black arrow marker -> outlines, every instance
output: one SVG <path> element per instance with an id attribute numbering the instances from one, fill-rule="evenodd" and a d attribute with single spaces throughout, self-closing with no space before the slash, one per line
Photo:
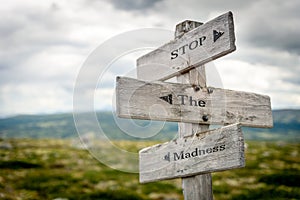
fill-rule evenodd
<path id="1" fill-rule="evenodd" d="M 213 30 L 213 41 L 216 42 L 224 33 L 225 32 Z"/>
<path id="2" fill-rule="evenodd" d="M 167 152 L 169 153 L 165 155 L 163 159 L 170 162 L 170 152 Z"/>
<path id="3" fill-rule="evenodd" d="M 168 94 L 170 95 L 159 97 L 159 98 L 167 102 L 172 105 L 172 94 Z"/>

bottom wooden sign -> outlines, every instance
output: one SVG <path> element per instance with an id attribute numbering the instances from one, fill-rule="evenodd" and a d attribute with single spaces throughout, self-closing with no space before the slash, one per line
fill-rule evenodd
<path id="1" fill-rule="evenodd" d="M 139 152 L 140 182 L 142 183 L 175 178 L 180 177 L 185 177 L 198 174 L 220 171 L 230 169 L 244 167 L 245 165 L 244 152 L 244 141 L 242 131 L 239 124 L 233 124 L 217 129 L 195 134 L 195 135 L 173 140 L 169 142 L 148 147 L 143 149 Z"/>

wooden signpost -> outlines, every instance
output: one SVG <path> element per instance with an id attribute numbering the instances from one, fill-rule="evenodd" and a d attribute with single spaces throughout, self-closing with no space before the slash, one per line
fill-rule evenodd
<path id="1" fill-rule="evenodd" d="M 244 158 L 244 140 L 240 126 L 244 126 L 268 128 L 273 126 L 270 98 L 268 96 L 245 92 L 241 92 L 210 87 L 206 87 L 205 63 L 225 55 L 235 50 L 235 38 L 232 12 L 228 12 L 204 24 L 198 22 L 186 21 L 176 25 L 175 39 L 155 50 L 137 59 L 137 71 L 139 80 L 125 77 L 117 77 L 116 95 L 117 105 L 117 113 L 119 117 L 130 118 L 174 121 L 178 122 L 178 138 L 169 142 L 142 149 L 139 153 L 140 161 L 140 182 L 142 183 L 181 177 L 183 188 L 184 198 L 188 200 L 213 199 L 212 188 L 211 172 L 220 171 L 243 167 L 245 163 Z M 209 130 L 209 124 L 216 124 L 227 125 L 215 130 Z M 177 83 L 161 82 L 177 75 Z"/>

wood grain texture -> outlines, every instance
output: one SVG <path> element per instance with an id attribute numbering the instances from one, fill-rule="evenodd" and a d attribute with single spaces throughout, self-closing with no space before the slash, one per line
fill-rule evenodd
<path id="1" fill-rule="evenodd" d="M 200 174 L 193 176 L 186 177 L 182 178 L 182 187 L 183 191 L 184 199 L 195 200 L 213 200 L 212 181 L 211 173 L 207 173 L 205 174 Z M 191 70 L 187 73 L 177 76 L 177 82 L 180 83 L 190 84 L 194 85 L 198 85 L 202 88 L 206 88 L 206 73 L 205 66 L 203 65 L 197 68 Z M 178 123 L 178 138 L 182 138 L 193 135 L 198 132 L 204 132 L 209 129 L 209 125 L 203 125 L 195 123 Z M 176 28 L 177 31 L 177 25 Z"/>
<path id="2" fill-rule="evenodd" d="M 183 184 L 183 189 L 184 199 L 187 200 L 213 200 L 212 185 L 212 180 L 211 173 L 206 173 L 208 174 L 202 174 L 195 176 L 188 177 L 182 178 Z"/>
<path id="3" fill-rule="evenodd" d="M 232 52 L 236 49 L 235 40 L 233 18 L 232 13 L 228 12 L 186 33 L 179 38 L 175 39 L 153 51 L 141 57 L 137 61 L 137 74 L 139 79 L 146 80 L 166 80 L 184 72 Z M 214 33 L 221 33 L 220 37 L 215 40 L 214 37 Z"/>
<path id="4" fill-rule="evenodd" d="M 220 171 L 242 167 L 245 165 L 244 158 L 244 141 L 241 127 L 237 124 L 233 124 L 217 129 L 181 138 L 176 139 L 166 143 L 156 145 L 143 149 L 139 152 L 140 168 L 140 181 L 141 183 L 189 176 L 204 173 Z"/>
<path id="5" fill-rule="evenodd" d="M 210 88 L 201 88 L 196 85 L 162 82 L 158 81 L 154 82 L 148 82 L 130 78 L 122 77 L 117 77 L 116 95 L 117 103 L 117 113 L 119 117 L 127 118 L 161 120 L 180 122 L 185 122 L 207 124 L 217 124 L 222 125 L 227 124 L 240 123 L 244 126 L 255 127 L 260 127 L 264 128 L 273 126 L 270 98 L 265 95 L 261 95 L 253 93 L 235 91 L 209 87 Z M 171 104 L 160 98 L 160 97 L 172 95 L 172 104 Z M 198 106 L 203 104 L 205 107 Z"/>

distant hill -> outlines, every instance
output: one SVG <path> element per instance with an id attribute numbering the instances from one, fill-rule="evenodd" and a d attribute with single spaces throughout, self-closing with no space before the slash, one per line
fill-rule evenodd
<path id="1" fill-rule="evenodd" d="M 273 117 L 274 125 L 272 129 L 266 129 L 252 128 L 244 127 L 243 129 L 245 133 L 245 138 L 247 139 L 258 140 L 270 140 L 287 141 L 291 141 L 300 142 L 300 110 L 291 110 L 288 109 L 284 110 L 277 110 L 273 111 Z"/>
<path id="2" fill-rule="evenodd" d="M 69 113 L 64 114 L 40 115 L 21 115 L 13 117 L 8 118 L 0 119 L 0 138 L 69 138 L 79 137 L 78 136 L 73 117 L 73 114 Z M 99 124 L 104 132 L 108 138 L 112 139 L 121 140 L 138 140 L 138 138 L 130 136 L 120 129 L 118 125 L 115 121 L 113 116 L 111 112 L 97 112 L 96 114 Z M 174 137 L 177 130 L 177 126 L 173 123 L 166 123 L 160 133 L 150 139 L 154 140 L 160 140 L 172 138 Z M 81 119 L 86 126 L 84 131 L 88 134 L 92 132 L 96 133 L 99 131 L 97 126 L 96 126 L 90 122 L 87 113 L 80 114 Z M 137 125 L 142 127 L 147 126 L 150 122 L 143 120 L 133 120 Z M 123 126 L 131 126 L 133 124 L 127 123 L 126 119 L 120 119 Z M 151 133 L 151 127 L 144 130 Z M 130 130 L 130 127 L 126 128 Z"/>
<path id="3" fill-rule="evenodd" d="M 4 119 L 0 119 L 0 138 L 71 138 L 78 137 L 72 114 L 68 113 L 66 114 L 38 115 L 21 115 Z M 274 127 L 271 129 L 261 129 L 244 127 L 243 130 L 244 131 L 246 140 L 263 140 L 291 141 L 300 142 L 300 110 L 273 110 Z M 120 129 L 116 123 L 111 112 L 97 112 L 96 115 L 101 127 L 108 138 L 115 139 L 137 140 L 138 138 L 130 136 Z M 174 138 L 177 132 L 177 123 L 169 123 L 168 121 L 160 132 L 149 139 L 156 140 L 168 140 Z M 138 120 L 134 120 L 135 123 L 142 127 L 146 127 L 149 123 L 148 121 Z M 92 128 L 89 131 L 89 126 L 87 126 L 87 132 L 98 132 Z M 144 128 L 143 130 L 151 132 L 151 125 L 150 128 Z M 133 124 L 126 125 L 126 121 L 123 121 L 123 125 L 130 126 Z M 87 119 L 86 123 L 89 123 Z"/>

